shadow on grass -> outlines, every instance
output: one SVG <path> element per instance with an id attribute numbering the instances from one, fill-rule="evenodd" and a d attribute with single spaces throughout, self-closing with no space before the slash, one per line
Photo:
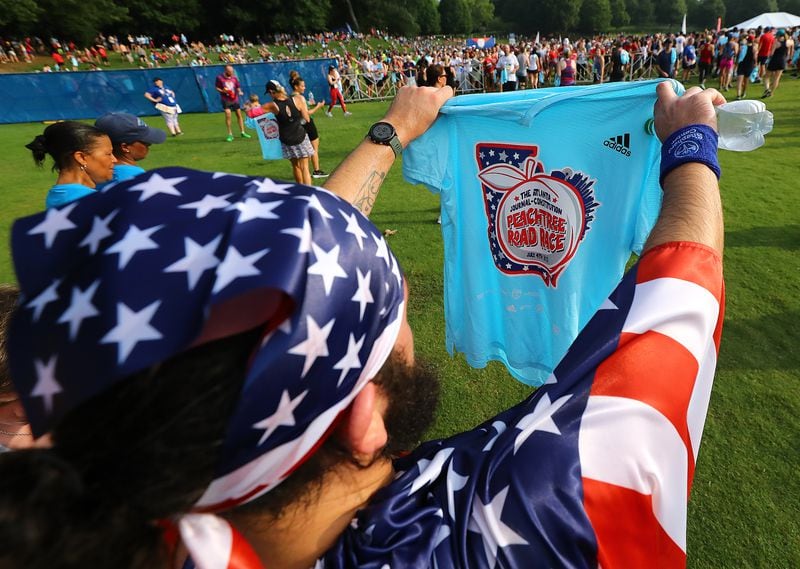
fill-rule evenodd
<path id="1" fill-rule="evenodd" d="M 800 370 L 800 350 L 797 345 L 797 336 L 787 334 L 787 330 L 796 330 L 800 322 L 800 311 L 790 311 L 763 315 L 756 318 L 730 319 L 725 320 L 719 364 L 719 369 L 734 370 L 746 369 L 765 370 Z"/>
<path id="2" fill-rule="evenodd" d="M 728 232 L 725 235 L 725 247 L 775 247 L 790 250 L 800 249 L 800 225 L 793 225 L 766 227 L 754 227 L 746 229 Z"/>

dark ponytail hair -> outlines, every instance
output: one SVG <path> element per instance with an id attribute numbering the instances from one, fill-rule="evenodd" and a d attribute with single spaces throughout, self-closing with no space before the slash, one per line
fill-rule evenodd
<path id="1" fill-rule="evenodd" d="M 75 121 L 64 121 L 48 126 L 41 135 L 37 135 L 26 147 L 31 151 L 36 165 L 41 167 L 48 153 L 54 160 L 53 170 L 59 171 L 70 167 L 73 161 L 72 154 L 78 151 L 88 152 L 94 147 L 98 139 L 107 135 L 95 127 Z"/>
<path id="2" fill-rule="evenodd" d="M 197 347 L 145 371 L 137 373 L 71 411 L 52 432 L 53 448 L 28 449 L 0 454 L 0 478 L 4 487 L 0 497 L 0 567 L 35 569 L 96 567 L 146 569 L 171 566 L 173 553 L 165 542 L 163 521 L 189 511 L 213 479 L 219 451 L 244 378 L 246 362 L 258 340 L 258 333 L 248 332 Z"/>

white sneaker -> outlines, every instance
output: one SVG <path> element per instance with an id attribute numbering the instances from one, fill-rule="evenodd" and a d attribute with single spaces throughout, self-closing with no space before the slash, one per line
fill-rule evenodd
<path id="1" fill-rule="evenodd" d="M 347 117 L 347 116 L 351 116 L 353 114 L 350 112 L 346 112 L 348 111 L 344 112 L 344 116 Z"/>
<path id="2" fill-rule="evenodd" d="M 331 112 L 326 111 L 325 113 L 327 117 L 332 118 L 333 116 Z"/>

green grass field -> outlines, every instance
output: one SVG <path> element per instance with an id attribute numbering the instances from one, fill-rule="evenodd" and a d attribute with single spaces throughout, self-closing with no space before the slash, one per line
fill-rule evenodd
<path id="1" fill-rule="evenodd" d="M 798 189 L 800 139 L 800 81 L 787 77 L 768 105 L 775 114 L 776 127 L 764 147 L 753 153 L 720 153 L 723 175 L 721 186 L 726 217 L 726 245 L 727 313 L 718 371 L 689 510 L 689 566 L 693 568 L 800 568 L 800 353 L 797 329 L 800 319 L 800 193 Z M 430 360 L 443 376 L 444 393 L 440 414 L 430 436 L 443 436 L 472 426 L 523 398 L 530 390 L 510 378 L 500 364 L 473 371 L 458 357 L 452 359 L 445 353 L 442 299 L 442 239 L 437 223 L 438 199 L 422 189 L 404 183 L 397 164 L 388 177 L 372 217 L 378 228 L 398 230 L 389 240 L 404 267 L 411 286 L 410 317 L 418 352 Z M 172 165 L 288 178 L 292 175 L 288 161 L 263 162 L 255 139 L 226 143 L 222 114 L 182 116 L 185 136 L 155 147 L 142 165 L 147 168 Z M 3 190 L 0 232 L 6 240 L 13 219 L 42 209 L 47 189 L 56 178 L 48 169 L 36 170 L 24 145 L 45 127 L 41 124 L 0 125 L 0 178 Z M 380 117 L 389 103 L 368 103 L 351 106 L 354 116 L 345 120 L 338 109 L 334 119 L 319 115 L 322 168 L 332 170 L 363 137 L 369 125 Z M 0 250 L 0 282 L 14 279 L 7 250 Z M 152 117 L 148 124 L 163 127 L 160 117 Z M 753 86 L 750 94 L 760 94 L 759 86 Z"/>

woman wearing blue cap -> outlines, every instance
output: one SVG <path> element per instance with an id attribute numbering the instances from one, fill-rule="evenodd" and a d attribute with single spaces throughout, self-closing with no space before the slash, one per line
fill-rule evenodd
<path id="1" fill-rule="evenodd" d="M 46 208 L 52 208 L 64 205 L 96 192 L 96 186 L 112 179 L 114 172 L 114 166 L 117 162 L 109 136 L 95 127 L 74 121 L 65 121 L 48 126 L 42 134 L 38 135 L 26 146 L 32 153 L 36 166 L 42 166 L 48 154 L 54 161 L 53 169 L 59 173 L 56 184 L 50 188 L 46 200 Z"/>
<path id="2" fill-rule="evenodd" d="M 137 164 L 149 154 L 149 147 L 153 144 L 162 144 L 166 139 L 166 133 L 162 130 L 149 127 L 139 117 L 126 113 L 107 113 L 96 120 L 95 127 L 108 135 L 113 145 L 113 152 L 117 162 L 113 170 L 113 177 L 110 181 L 99 185 L 97 189 L 100 190 L 108 183 L 128 180 L 146 171 Z"/>

